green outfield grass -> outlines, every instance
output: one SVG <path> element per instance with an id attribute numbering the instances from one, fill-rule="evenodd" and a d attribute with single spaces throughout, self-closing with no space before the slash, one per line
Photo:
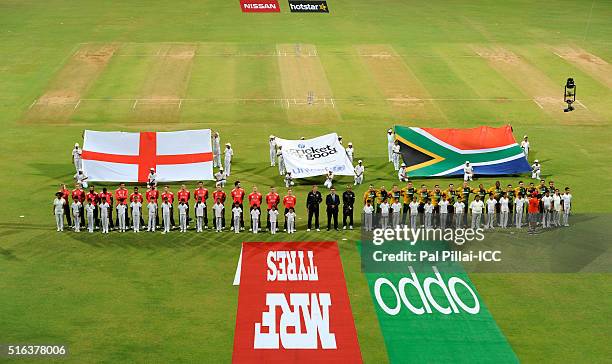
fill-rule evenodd
<path id="1" fill-rule="evenodd" d="M 230 362 L 238 291 L 232 282 L 242 240 L 254 239 L 250 234 L 118 234 L 56 233 L 50 205 L 59 182 L 70 182 L 74 169 L 69 156 L 74 142 L 81 142 L 83 129 L 128 131 L 209 128 L 220 131 L 222 142 L 231 142 L 235 152 L 231 181 L 239 178 L 248 192 L 253 184 L 262 189 L 283 183 L 276 170 L 268 167 L 267 136 L 273 134 L 286 138 L 312 137 L 334 130 L 356 146 L 356 159 L 363 159 L 366 169 L 365 185 L 355 191 L 360 197 L 368 183 L 390 187 L 397 176 L 387 161 L 385 130 L 395 124 L 432 127 L 513 126 L 516 138 L 529 134 L 533 149 L 530 158 L 543 162 L 543 176 L 573 189 L 574 212 L 612 212 L 612 171 L 610 167 L 612 107 L 612 3 L 604 1 L 505 1 L 367 1 L 329 0 L 330 14 L 291 14 L 282 0 L 280 14 L 241 14 L 238 1 L 107 2 L 0 1 L 0 122 L 2 126 L 0 217 L 0 343 L 67 343 L 71 349 L 71 362 Z M 519 358 L 527 362 L 603 362 L 610 359 L 610 275 L 586 274 L 473 274 L 469 275 Z M 312 178 L 298 186 L 298 232 L 292 240 L 338 240 L 363 358 L 370 363 L 386 362 L 386 352 L 356 247 L 359 233 L 305 233 L 304 199 L 310 184 L 324 181 Z M 581 103 L 573 114 L 561 113 L 563 84 L 570 75 L 575 78 Z M 316 105 L 303 105 L 309 91 L 315 91 Z M 501 181 L 516 184 L 523 177 L 502 177 Z M 496 179 L 487 178 L 476 181 L 491 186 Z M 426 180 L 429 186 L 451 180 Z M 338 180 L 338 186 L 352 182 L 347 178 Z"/>

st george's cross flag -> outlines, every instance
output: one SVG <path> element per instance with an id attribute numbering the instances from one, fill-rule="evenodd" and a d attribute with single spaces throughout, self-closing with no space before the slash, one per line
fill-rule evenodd
<path id="1" fill-rule="evenodd" d="M 151 167 L 155 169 L 158 182 L 184 181 L 195 180 L 214 180 L 213 173 L 211 138 L 211 129 L 202 129 L 167 132 L 106 132 L 86 130 L 84 134 L 84 139 L 82 155 L 84 172 L 90 181 L 127 182 L 147 182 Z"/>
<path id="2" fill-rule="evenodd" d="M 429 177 L 462 175 L 465 162 L 469 161 L 476 175 L 509 175 L 529 172 L 531 169 L 523 151 L 514 139 L 511 125 L 500 127 L 492 127 L 484 126 L 473 128 L 453 129 L 428 128 L 395 126 L 395 137 L 400 145 L 400 154 L 407 167 L 408 174 L 412 177 Z"/>

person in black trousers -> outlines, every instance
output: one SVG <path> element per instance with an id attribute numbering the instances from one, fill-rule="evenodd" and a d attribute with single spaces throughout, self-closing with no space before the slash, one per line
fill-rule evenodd
<path id="1" fill-rule="evenodd" d="M 332 217 L 334 222 L 334 229 L 338 231 L 338 214 L 339 210 L 340 200 L 339 196 L 335 193 L 335 188 L 332 187 L 330 190 L 332 192 L 326 196 L 327 214 L 327 230 L 329 231 L 331 227 L 331 223 Z"/>
<path id="2" fill-rule="evenodd" d="M 317 231 L 320 231 L 319 220 L 319 206 L 322 201 L 322 196 L 315 184 L 312 189 L 308 194 L 306 203 L 306 207 L 308 212 L 308 227 L 307 231 L 310 231 L 312 227 L 312 217 L 315 216 L 315 227 Z"/>
<path id="3" fill-rule="evenodd" d="M 352 190 L 352 186 L 348 184 L 347 189 L 342 195 L 343 209 L 343 229 L 347 229 L 347 217 L 349 221 L 348 227 L 352 230 L 353 228 L 353 208 L 355 201 L 355 195 Z"/>

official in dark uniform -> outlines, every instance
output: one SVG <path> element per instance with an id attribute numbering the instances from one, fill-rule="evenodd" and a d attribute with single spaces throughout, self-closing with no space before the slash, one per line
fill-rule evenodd
<path id="1" fill-rule="evenodd" d="M 312 228 L 312 218 L 314 215 L 315 221 L 315 227 L 317 231 L 320 231 L 319 220 L 319 206 L 322 201 L 322 196 L 318 189 L 316 185 L 314 185 L 311 190 L 308 194 L 306 203 L 306 207 L 308 211 L 308 227 L 307 231 L 310 231 Z"/>
<path id="2" fill-rule="evenodd" d="M 349 229 L 353 230 L 353 213 L 354 209 L 353 209 L 355 201 L 355 195 L 353 191 L 351 185 L 347 185 L 347 190 L 343 193 L 342 197 L 343 207 L 343 229 L 347 229 L 347 218 L 349 221 L 348 225 Z"/>
<path id="3" fill-rule="evenodd" d="M 336 230 L 338 230 L 338 216 L 340 201 L 340 197 L 336 193 L 336 191 L 333 187 L 330 189 L 331 193 L 326 196 L 327 214 L 327 230 L 329 231 L 331 228 L 331 221 L 333 218 L 334 228 Z"/>

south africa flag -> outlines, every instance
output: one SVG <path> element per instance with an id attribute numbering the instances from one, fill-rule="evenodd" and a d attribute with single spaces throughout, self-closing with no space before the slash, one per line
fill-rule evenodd
<path id="1" fill-rule="evenodd" d="M 508 175 L 524 173 L 532 170 L 521 148 L 516 142 L 512 133 L 512 127 L 509 125 L 497 128 L 484 126 L 475 128 L 463 129 L 444 129 L 395 126 L 395 135 L 400 144 L 400 151 L 410 176 L 417 177 L 444 176 L 462 175 L 465 162 L 469 161 L 473 168 L 476 175 Z"/>

